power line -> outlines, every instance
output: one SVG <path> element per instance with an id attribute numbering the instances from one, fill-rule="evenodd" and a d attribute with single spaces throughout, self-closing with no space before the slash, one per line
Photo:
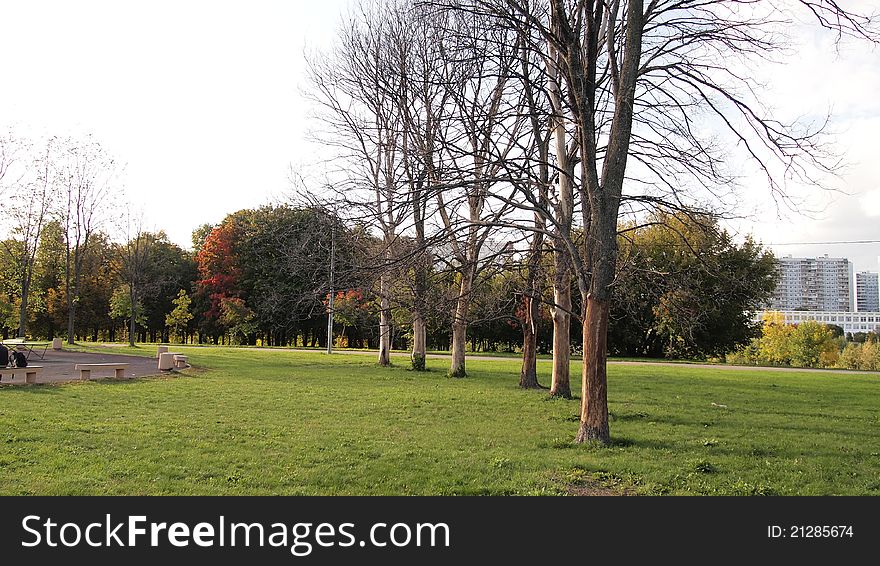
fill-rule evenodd
<path id="1" fill-rule="evenodd" d="M 826 245 L 849 244 L 876 244 L 880 243 L 880 240 L 854 240 L 850 241 L 835 241 L 813 242 L 799 242 L 777 243 L 771 243 L 765 245 L 774 246 L 803 245 Z"/>

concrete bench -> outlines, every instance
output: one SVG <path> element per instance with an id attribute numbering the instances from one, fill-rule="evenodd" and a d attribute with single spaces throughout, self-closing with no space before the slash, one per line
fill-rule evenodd
<path id="1" fill-rule="evenodd" d="M 184 369 L 188 367 L 188 357 L 184 355 L 174 355 L 173 357 L 174 367 L 178 369 Z"/>
<path id="2" fill-rule="evenodd" d="M 131 364 L 125 363 L 96 363 L 92 364 L 75 364 L 75 370 L 80 371 L 80 380 L 89 380 L 91 375 L 91 370 L 107 370 L 111 369 L 115 371 L 115 378 L 125 378 L 125 369 Z"/>
<path id="3" fill-rule="evenodd" d="M 31 384 L 36 382 L 36 378 L 43 368 L 43 366 L 27 366 L 29 367 L 17 368 L 0 368 L 0 383 L 11 384 Z M 4 381 L 5 375 L 11 375 L 10 379 Z"/>
<path id="4" fill-rule="evenodd" d="M 158 369 L 161 370 L 170 370 L 175 368 L 176 366 L 175 358 L 178 356 L 182 356 L 183 354 L 179 352 L 164 352 L 159 354 Z"/>

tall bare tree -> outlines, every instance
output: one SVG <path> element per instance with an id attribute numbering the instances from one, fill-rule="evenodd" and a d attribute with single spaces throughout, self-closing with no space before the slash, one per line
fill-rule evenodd
<path id="1" fill-rule="evenodd" d="M 126 223 L 125 228 L 126 239 L 120 251 L 118 272 L 122 281 L 127 287 L 128 297 L 130 308 L 128 337 L 130 346 L 135 347 L 136 328 L 139 311 L 138 305 L 149 290 L 151 282 L 148 275 L 147 270 L 150 263 L 155 235 L 144 230 L 142 216 L 132 216 L 130 205 L 125 218 Z"/>
<path id="2" fill-rule="evenodd" d="M 49 217 L 55 192 L 54 181 L 55 139 L 48 139 L 40 150 L 40 154 L 32 157 L 29 163 L 31 170 L 25 173 L 19 188 L 20 198 L 15 198 L 16 208 L 8 215 L 15 243 L 11 248 L 5 241 L 7 252 L 17 265 L 20 296 L 18 337 L 26 337 L 28 317 L 29 297 L 34 269 L 36 255 L 43 229 Z"/>
<path id="3" fill-rule="evenodd" d="M 832 0 L 794 1 L 781 4 L 767 1 L 705 0 L 548 0 L 522 1 L 478 0 L 446 3 L 445 7 L 471 14 L 490 14 L 498 24 L 535 31 L 542 39 L 531 47 L 549 58 L 549 76 L 558 73 L 562 108 L 552 112 L 573 128 L 574 167 L 568 171 L 557 163 L 559 177 L 571 179 L 574 205 L 561 210 L 543 209 L 555 238 L 568 252 L 581 298 L 584 354 L 580 429 L 575 440 L 609 442 L 606 365 L 608 316 L 617 262 L 617 225 L 623 213 L 653 208 L 685 210 L 708 198 L 717 201 L 730 177 L 722 166 L 732 150 L 714 143 L 718 132 L 708 135 L 697 117 L 710 114 L 721 129 L 766 175 L 768 190 L 785 200 L 785 179 L 818 184 L 822 173 L 833 171 L 835 164 L 823 144 L 822 127 L 783 122 L 762 106 L 759 93 L 749 77 L 748 64 L 779 51 L 780 37 L 797 9 L 813 15 L 821 26 L 839 35 L 877 41 L 873 18 L 850 11 Z M 568 210 L 576 211 L 579 237 L 565 231 Z M 542 209 L 534 195 L 523 195 L 530 209 Z M 557 149 L 557 157 L 573 154 Z"/>
<path id="4" fill-rule="evenodd" d="M 76 339 L 76 311 L 78 303 L 84 262 L 96 232 L 106 220 L 116 192 L 119 172 L 117 163 L 97 141 L 90 137 L 82 139 L 70 139 L 62 143 L 57 154 L 58 164 L 58 215 L 66 236 L 65 275 L 66 297 L 68 309 L 68 344 L 74 344 Z"/>
<path id="5" fill-rule="evenodd" d="M 399 83 L 405 77 L 395 66 L 394 49 L 400 48 L 388 38 L 393 37 L 393 26 L 400 24 L 395 16 L 395 3 L 362 4 L 344 28 L 340 30 L 337 43 L 330 53 L 312 57 L 309 61 L 309 72 L 312 89 L 308 95 L 320 106 L 319 118 L 326 129 L 317 137 L 337 149 L 344 165 L 337 173 L 340 179 L 337 195 L 354 220 L 368 222 L 382 234 L 382 247 L 376 254 L 380 322 L 378 363 L 389 366 L 392 334 L 392 278 L 389 268 L 396 263 L 396 248 L 402 226 L 409 213 L 410 200 L 404 180 L 404 115 L 397 95 L 404 87 Z"/>
<path id="6" fill-rule="evenodd" d="M 528 137 L 532 147 L 525 147 L 524 157 L 526 167 L 534 172 L 521 181 L 532 185 L 524 188 L 526 194 L 537 195 L 538 205 L 532 213 L 534 226 L 530 241 L 526 264 L 525 288 L 522 294 L 523 327 L 522 365 L 519 386 L 525 389 L 541 388 L 537 374 L 537 335 L 542 305 L 543 287 L 541 283 L 545 275 L 542 269 L 542 262 L 547 220 L 541 210 L 547 207 L 551 188 L 550 159 L 551 135 L 547 117 L 552 114 L 541 107 L 542 92 L 546 87 L 538 68 L 541 62 L 535 60 L 535 52 L 529 48 L 531 41 L 527 38 L 519 38 L 521 77 L 525 107 L 528 112 L 531 131 Z M 558 351 L 554 347 L 554 376 Z M 569 346 L 565 350 L 566 360 L 571 351 Z M 519 29 L 520 34 L 526 33 L 528 29 Z"/>
<path id="7" fill-rule="evenodd" d="M 393 39 L 398 64 L 394 66 L 401 75 L 398 103 L 404 114 L 403 132 L 404 172 L 410 196 L 412 217 L 413 251 L 411 255 L 411 276 L 412 358 L 413 368 L 424 369 L 427 344 L 426 336 L 428 309 L 427 300 L 430 270 L 433 264 L 428 245 L 435 235 L 428 232 L 428 220 L 432 210 L 431 206 L 440 184 L 440 150 L 450 95 L 445 74 L 449 69 L 443 62 L 447 39 L 445 26 L 436 24 L 432 13 L 416 7 L 411 9 L 398 9 L 396 13 L 400 21 Z"/>
<path id="8" fill-rule="evenodd" d="M 525 122 L 519 110 L 522 98 L 513 79 L 520 61 L 515 36 L 509 29 L 495 27 L 483 15 L 460 12 L 450 19 L 450 38 L 443 62 L 449 95 L 448 122 L 441 135 L 442 181 L 436 195 L 437 208 L 449 251 L 447 265 L 455 271 L 457 291 L 454 297 L 450 376 L 461 377 L 466 375 L 465 352 L 471 297 L 477 277 L 506 249 L 498 240 L 489 241 L 497 224 L 510 210 L 510 204 L 490 199 L 504 170 L 506 156 L 517 149 Z"/>

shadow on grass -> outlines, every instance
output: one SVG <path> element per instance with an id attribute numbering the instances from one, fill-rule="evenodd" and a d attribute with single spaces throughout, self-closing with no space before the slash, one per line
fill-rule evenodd
<path id="1" fill-rule="evenodd" d="M 610 445 L 605 446 L 599 445 L 592 445 L 598 448 L 639 448 L 657 450 L 667 450 L 671 449 L 676 445 L 673 443 L 654 439 L 640 438 L 636 438 L 621 436 L 612 436 Z"/>
<path id="2" fill-rule="evenodd" d="M 4 383 L 0 388 L 0 396 L 4 395 L 7 391 L 11 394 L 41 395 L 52 394 L 57 394 L 61 393 L 58 386 L 64 383 L 27 384 L 29 385 L 9 385 Z"/>
<path id="3" fill-rule="evenodd" d="M 537 444 L 537 448 L 567 449 L 593 451 L 600 451 L 604 450 L 633 448 L 659 450 L 668 450 L 674 447 L 673 443 L 651 439 L 639 439 L 627 437 L 612 437 L 610 444 L 606 445 L 597 442 L 575 443 L 573 434 L 571 437 L 561 438 L 555 438 L 550 441 L 542 441 Z"/>

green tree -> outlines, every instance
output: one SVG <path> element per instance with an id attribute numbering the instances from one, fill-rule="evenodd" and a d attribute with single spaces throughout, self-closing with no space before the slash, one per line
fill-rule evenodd
<path id="1" fill-rule="evenodd" d="M 34 334 L 52 339 L 64 330 L 67 320 L 66 301 L 64 283 L 65 258 L 66 248 L 63 230 L 58 221 L 51 221 L 43 229 L 36 255 L 32 288 L 33 321 L 32 326 Z"/>
<path id="2" fill-rule="evenodd" d="M 642 225 L 627 225 L 619 238 L 620 257 L 609 325 L 609 351 L 619 355 L 642 356 L 701 357 L 722 355 L 758 335 L 758 326 L 752 322 L 752 316 L 771 294 L 775 283 L 774 257 L 750 238 L 737 245 L 726 231 L 721 230 L 711 215 L 655 213 Z"/>
<path id="3" fill-rule="evenodd" d="M 76 337 L 88 338 L 94 341 L 100 340 L 102 335 L 115 325 L 109 313 L 110 300 L 119 282 L 117 263 L 115 259 L 115 247 L 106 235 L 100 232 L 96 232 L 91 236 L 89 247 L 81 249 L 80 263 L 82 271 L 75 300 L 76 312 Z M 110 339 L 109 334 L 105 338 Z"/>
<path id="4" fill-rule="evenodd" d="M 150 283 L 146 286 L 147 292 L 142 298 L 147 319 L 145 329 L 149 334 L 149 341 L 168 341 L 166 317 L 175 307 L 174 301 L 182 289 L 188 293 L 192 291 L 198 278 L 198 272 L 193 254 L 170 242 L 164 231 L 150 234 L 151 241 L 149 259 L 145 268 L 146 280 Z"/>
<path id="5" fill-rule="evenodd" d="M 124 284 L 119 286 L 114 290 L 109 303 L 110 309 L 109 313 L 112 318 L 121 320 L 124 328 L 124 321 L 133 319 L 136 325 L 143 325 L 146 321 L 143 305 L 140 301 L 136 301 L 133 309 L 131 300 L 132 294 L 127 285 Z M 132 342 L 134 338 L 129 336 L 129 341 Z"/>
<path id="6" fill-rule="evenodd" d="M 837 361 L 838 343 L 835 339 L 832 331 L 826 325 L 810 320 L 796 324 L 790 334 L 790 345 L 791 365 L 799 367 L 818 367 L 832 365 Z"/>
<path id="7" fill-rule="evenodd" d="M 776 312 L 768 312 L 763 316 L 762 327 L 762 335 L 759 341 L 759 359 L 767 363 L 779 365 L 787 365 L 791 363 L 792 357 L 791 336 L 794 329 L 792 325 L 785 324 L 783 314 Z"/>
<path id="8" fill-rule="evenodd" d="M 242 299 L 236 297 L 222 298 L 220 306 L 221 310 L 220 322 L 227 328 L 231 343 L 236 344 L 248 344 L 251 335 L 257 329 L 254 312 L 245 303 Z"/>
<path id="9" fill-rule="evenodd" d="M 174 308 L 170 313 L 166 315 L 166 325 L 170 330 L 172 335 L 178 338 L 181 342 L 185 342 L 186 337 L 189 324 L 193 317 L 190 311 L 191 300 L 185 289 L 180 289 L 177 298 L 173 300 Z"/>

